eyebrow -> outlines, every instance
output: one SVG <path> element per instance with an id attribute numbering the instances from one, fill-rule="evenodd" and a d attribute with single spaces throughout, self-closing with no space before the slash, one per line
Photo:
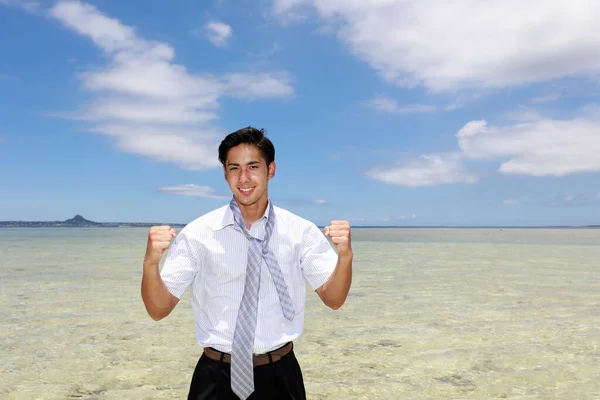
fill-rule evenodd
<path id="1" fill-rule="evenodd" d="M 251 165 L 260 164 L 260 161 L 251 161 L 246 164 L 247 165 Z M 229 162 L 231 163 L 227 163 L 227 167 L 232 166 L 241 166 L 239 165 L 241 164 L 237 163 Z"/>

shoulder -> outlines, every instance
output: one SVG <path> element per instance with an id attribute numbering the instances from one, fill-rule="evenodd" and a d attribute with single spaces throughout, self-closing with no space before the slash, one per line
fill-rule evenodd
<path id="1" fill-rule="evenodd" d="M 277 220 L 277 222 L 286 226 L 292 226 L 299 227 L 305 229 L 309 229 L 316 226 L 314 223 L 287 210 L 276 206 L 274 206 L 274 209 Z"/>
<path id="2" fill-rule="evenodd" d="M 228 206 L 223 206 L 213 210 L 197 218 L 186 225 L 180 232 L 183 234 L 190 237 L 201 237 L 216 230 L 221 228 L 227 224 L 226 217 Z"/>
<path id="3" fill-rule="evenodd" d="M 292 235 L 297 238 L 302 238 L 302 241 L 307 240 L 309 237 L 320 238 L 321 234 L 320 228 L 313 222 L 297 215 L 285 209 L 274 206 L 274 208 L 278 229 L 280 233 L 286 233 Z"/>

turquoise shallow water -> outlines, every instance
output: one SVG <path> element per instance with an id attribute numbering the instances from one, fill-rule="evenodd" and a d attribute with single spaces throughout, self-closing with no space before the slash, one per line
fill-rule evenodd
<path id="1" fill-rule="evenodd" d="M 304 334 L 295 347 L 303 370 L 309 399 L 600 399 L 600 230 L 562 229 L 354 229 L 353 234 L 355 255 L 353 288 L 345 306 L 336 312 L 325 308 L 314 293 L 309 293 Z M 146 315 L 140 295 L 141 262 L 145 248 L 147 229 L 7 229 L 0 230 L 0 399 L 185 399 L 191 374 L 201 350 L 195 342 L 189 294 L 185 296 L 171 316 L 157 324 Z"/>

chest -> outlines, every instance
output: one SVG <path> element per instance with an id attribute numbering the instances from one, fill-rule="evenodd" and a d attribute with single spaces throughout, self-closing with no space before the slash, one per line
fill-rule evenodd
<path id="1" fill-rule="evenodd" d="M 201 250 L 200 271 L 207 282 L 211 282 L 216 285 L 243 285 L 245 279 L 249 253 L 251 245 L 249 241 L 242 233 L 237 231 L 232 227 L 227 227 L 199 243 Z M 299 252 L 299 245 L 293 237 L 274 231 L 267 245 L 272 251 L 282 272 L 287 279 L 294 279 L 300 271 Z M 261 256 L 261 275 L 265 276 L 269 274 L 265 261 Z"/>

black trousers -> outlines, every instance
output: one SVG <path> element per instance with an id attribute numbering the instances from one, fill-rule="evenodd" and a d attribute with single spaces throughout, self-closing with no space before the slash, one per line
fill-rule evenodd
<path id="1" fill-rule="evenodd" d="M 298 362 L 292 350 L 276 362 L 254 368 L 254 382 L 255 390 L 247 400 L 305 400 L 306 397 L 302 373 Z M 230 375 L 230 364 L 210 359 L 203 353 L 196 366 L 191 382 L 188 400 L 239 400 L 238 396 L 231 390 Z"/>

